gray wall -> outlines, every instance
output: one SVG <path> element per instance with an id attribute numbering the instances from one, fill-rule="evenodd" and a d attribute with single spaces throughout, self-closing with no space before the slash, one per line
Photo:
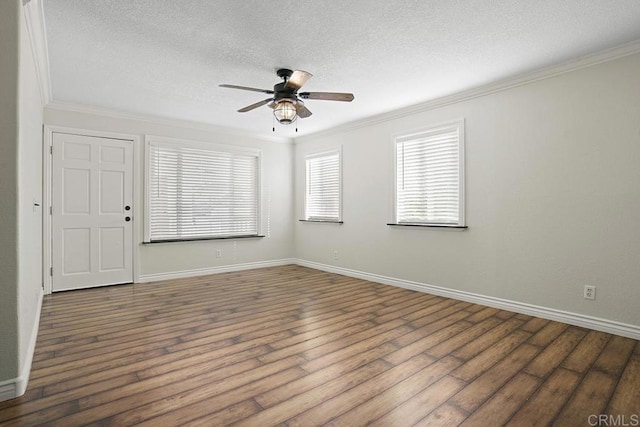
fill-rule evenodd
<path id="1" fill-rule="evenodd" d="M 214 128 L 199 129 L 196 125 L 186 123 L 182 126 L 116 117 L 95 113 L 73 112 L 53 107 L 45 107 L 45 121 L 46 125 L 138 135 L 141 141 L 136 165 L 138 180 L 136 207 L 137 212 L 143 213 L 144 153 L 144 134 L 150 135 L 256 148 L 262 150 L 262 176 L 264 232 L 266 238 L 198 241 L 194 242 L 143 244 L 142 214 L 137 217 L 141 220 L 135 248 L 139 258 L 139 272 L 141 276 L 220 267 L 231 265 L 284 259 L 293 257 L 292 209 L 293 201 L 293 146 L 289 140 L 266 139 L 219 131 Z M 222 250 L 222 257 L 216 258 L 216 249 Z"/>
<path id="2" fill-rule="evenodd" d="M 0 243 L 0 315 L 0 382 L 19 377 L 18 346 L 18 234 L 17 229 L 18 199 L 17 195 L 18 179 L 18 106 L 19 40 L 20 28 L 18 1 L 0 1 L 0 145 L 1 149 L 0 160 Z"/>
<path id="3" fill-rule="evenodd" d="M 295 249 L 299 259 L 370 273 L 639 325 L 640 277 L 640 96 L 640 55 L 637 54 L 473 99 L 348 130 L 298 138 L 296 146 L 296 216 L 303 218 L 304 155 L 343 145 L 343 225 L 295 222 Z M 385 226 L 393 217 L 393 135 L 457 118 L 465 118 L 466 141 L 467 231 Z M 597 300 L 583 300 L 583 286 L 597 285 Z M 339 251 L 339 260 L 333 260 L 333 250 Z"/>
<path id="4" fill-rule="evenodd" d="M 0 382 L 15 381 L 18 387 L 24 387 L 30 355 L 29 346 L 35 344 L 38 315 L 37 311 L 41 296 L 42 283 L 41 260 L 42 252 L 41 209 L 32 207 L 34 202 L 41 203 L 42 175 L 41 149 L 42 103 L 36 73 L 36 69 L 20 0 L 0 2 L 0 92 L 0 133 L 2 152 L 0 156 L 0 267 Z"/>
<path id="5" fill-rule="evenodd" d="M 18 183 L 18 262 L 19 346 L 20 372 L 24 374 L 25 365 L 27 361 L 29 345 L 34 346 L 37 333 L 37 312 L 42 290 L 42 207 L 35 207 L 33 202 L 42 205 L 42 139 L 43 107 L 36 72 L 36 67 L 27 30 L 22 16 L 20 33 L 19 116 Z"/>

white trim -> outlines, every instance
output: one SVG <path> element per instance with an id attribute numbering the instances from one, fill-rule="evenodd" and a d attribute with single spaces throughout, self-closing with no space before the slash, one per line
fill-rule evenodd
<path id="1" fill-rule="evenodd" d="M 48 51 L 44 13 L 41 0 L 31 0 L 23 5 L 26 28 L 30 41 L 31 49 L 35 65 L 42 105 L 48 104 L 52 99 L 52 93 L 50 75 Z"/>
<path id="2" fill-rule="evenodd" d="M 18 397 L 24 394 L 27 388 L 38 335 L 42 304 L 43 302 L 44 292 L 41 288 L 38 298 L 38 305 L 36 310 L 36 314 L 27 350 L 26 355 L 20 375 L 18 378 L 0 382 L 0 402 Z"/>
<path id="3" fill-rule="evenodd" d="M 255 139 L 269 142 L 292 143 L 294 139 L 290 138 L 273 136 L 266 136 L 253 133 L 211 124 L 171 118 L 155 116 L 148 114 L 128 112 L 99 107 L 54 101 L 46 105 L 47 109 L 86 114 L 125 120 L 130 120 L 149 123 L 196 130 L 221 133 L 233 136 L 249 137 Z"/>
<path id="4" fill-rule="evenodd" d="M 245 263 L 195 269 L 170 272 L 145 274 L 140 275 L 139 283 L 146 283 L 164 280 L 168 280 L 207 275 L 230 272 L 234 272 L 262 268 L 272 267 L 296 264 L 296 260 L 292 258 L 285 258 L 283 259 Z"/>
<path id="5" fill-rule="evenodd" d="M 52 157 L 50 151 L 53 140 L 53 133 L 63 133 L 93 137 L 116 139 L 131 141 L 133 145 L 132 171 L 133 175 L 132 211 L 142 219 L 142 210 L 139 201 L 139 164 L 139 158 L 137 154 L 140 150 L 140 135 L 126 134 L 47 125 L 45 123 L 43 131 L 43 200 L 42 205 L 44 214 L 42 227 L 43 235 L 43 250 L 42 267 L 44 294 L 52 294 L 52 278 L 49 272 L 52 266 L 51 235 L 51 222 L 50 207 L 52 203 L 51 191 L 52 181 Z M 134 220 L 132 234 L 132 281 L 135 282 L 139 276 L 139 263 L 138 244 L 140 243 L 141 225 L 139 220 Z"/>
<path id="6" fill-rule="evenodd" d="M 528 72 L 518 74 L 514 76 L 431 100 L 358 120 L 331 128 L 295 138 L 294 143 L 300 143 L 386 122 L 396 119 L 466 101 L 513 88 L 562 75 L 574 71 L 586 68 L 635 54 L 640 53 L 640 40 L 636 40 L 606 50 L 574 58 L 558 64 Z"/>
<path id="7" fill-rule="evenodd" d="M 41 288 L 38 297 L 38 305 L 37 307 L 28 347 L 22 370 L 21 375 L 18 379 L 16 386 L 17 396 L 20 396 L 25 393 L 30 375 L 32 363 L 38 336 L 42 305 L 44 296 L 44 290 Z"/>
<path id="8" fill-rule="evenodd" d="M 9 380 L 0 382 L 0 402 L 18 397 L 16 391 L 17 383 L 17 379 L 13 379 Z"/>
<path id="9" fill-rule="evenodd" d="M 573 325 L 640 340 L 640 325 L 634 325 L 596 317 L 504 299 L 417 282 L 380 275 L 298 259 L 294 259 L 297 265 L 370 281 L 445 297 L 529 315 L 561 322 Z"/>

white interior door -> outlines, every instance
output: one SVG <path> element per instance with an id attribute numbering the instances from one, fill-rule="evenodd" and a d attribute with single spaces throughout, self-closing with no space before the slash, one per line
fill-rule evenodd
<path id="1" fill-rule="evenodd" d="M 52 240 L 52 290 L 57 291 L 132 282 L 132 225 L 133 221 L 132 202 L 132 141 L 58 133 L 54 133 L 52 144 L 52 216 L 51 220 Z"/>

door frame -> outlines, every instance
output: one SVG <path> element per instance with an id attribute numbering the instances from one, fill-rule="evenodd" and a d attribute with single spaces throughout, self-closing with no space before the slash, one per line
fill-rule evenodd
<path id="1" fill-rule="evenodd" d="M 43 162 L 42 222 L 43 244 L 42 262 L 43 286 L 45 294 L 52 294 L 52 277 L 51 273 L 52 263 L 52 236 L 51 211 L 53 178 L 51 146 L 52 147 L 54 133 L 61 133 L 92 137 L 98 137 L 131 141 L 133 149 L 132 170 L 133 177 L 132 202 L 132 209 L 136 216 L 133 222 L 132 239 L 132 257 L 133 283 L 139 282 L 139 260 L 137 243 L 142 242 L 141 229 L 143 214 L 139 209 L 143 206 L 140 201 L 141 177 L 139 170 L 141 139 L 140 135 L 118 133 L 48 125 L 44 124 L 43 129 L 43 150 L 42 154 Z"/>

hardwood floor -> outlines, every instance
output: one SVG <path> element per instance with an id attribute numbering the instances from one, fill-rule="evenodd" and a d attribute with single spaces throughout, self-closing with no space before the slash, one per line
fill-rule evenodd
<path id="1" fill-rule="evenodd" d="M 118 286 L 55 294 L 45 299 L 28 391 L 20 398 L 0 403 L 0 425 L 25 426 L 124 425 L 174 426 L 181 425 L 298 426 L 353 426 L 369 424 L 379 426 L 476 426 L 595 425 L 589 415 L 610 414 L 630 423 L 640 415 L 640 344 L 635 340 L 523 315 L 295 266 L 287 266 L 147 284 Z"/>

